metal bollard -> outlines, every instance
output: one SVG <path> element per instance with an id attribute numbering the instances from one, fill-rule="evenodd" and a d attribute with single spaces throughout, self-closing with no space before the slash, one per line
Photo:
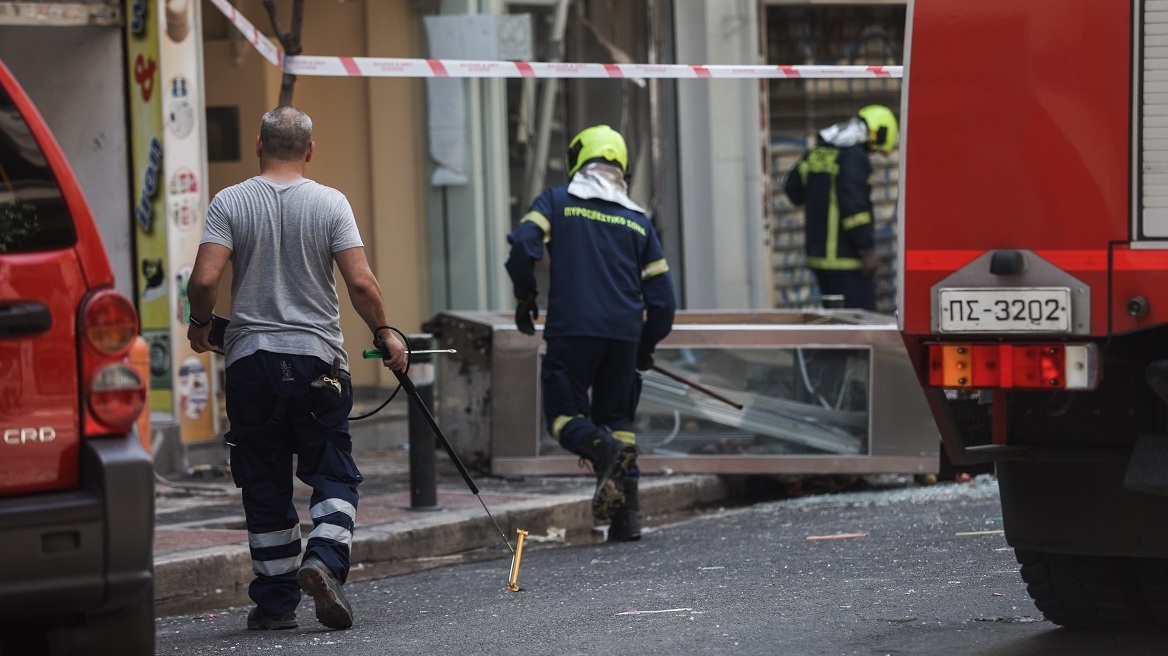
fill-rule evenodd
<path id="1" fill-rule="evenodd" d="M 409 446 L 410 510 L 437 510 L 436 477 L 436 443 L 434 434 L 424 416 L 414 403 L 409 403 L 408 414 Z M 429 407 L 433 408 L 434 368 L 431 354 L 411 355 L 409 373 L 410 378 L 414 383 L 420 399 Z M 431 349 L 433 340 L 430 334 L 416 334 L 408 336 L 408 344 L 411 351 Z"/>

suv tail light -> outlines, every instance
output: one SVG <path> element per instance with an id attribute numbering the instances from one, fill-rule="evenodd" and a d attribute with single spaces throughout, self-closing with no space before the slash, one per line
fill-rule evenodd
<path id="1" fill-rule="evenodd" d="M 125 364 L 118 363 L 103 366 L 92 378 L 89 390 L 89 408 L 96 418 L 106 425 L 118 429 L 123 432 L 133 425 L 144 408 L 146 392 L 144 383 L 135 370 Z"/>
<path id="2" fill-rule="evenodd" d="M 106 289 L 99 292 L 89 298 L 81 314 L 83 323 L 80 331 L 90 346 L 101 354 L 120 357 L 126 355 L 138 331 L 138 318 L 135 310 L 129 300 L 112 290 Z"/>
<path id="3" fill-rule="evenodd" d="M 928 345 L 929 386 L 956 389 L 1032 389 L 1077 390 L 1094 389 L 1098 383 L 1098 350 L 1095 344 L 1030 344 L 945 344 L 935 343 Z"/>
<path id="4" fill-rule="evenodd" d="M 87 297 L 83 302 L 78 333 L 81 342 L 83 394 L 86 412 L 84 434 L 88 437 L 126 432 L 132 427 L 146 405 L 146 384 L 128 361 L 128 354 L 139 329 L 137 313 L 128 299 L 111 289 L 103 289 Z"/>

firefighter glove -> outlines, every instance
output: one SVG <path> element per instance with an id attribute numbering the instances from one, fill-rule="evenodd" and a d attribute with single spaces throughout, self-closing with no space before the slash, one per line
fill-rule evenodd
<path id="1" fill-rule="evenodd" d="M 861 261 L 862 263 L 861 270 L 864 275 L 869 276 L 876 274 L 879 264 L 879 259 L 877 253 L 873 250 L 861 252 Z"/>
<path id="2" fill-rule="evenodd" d="M 653 368 L 655 362 L 652 353 L 642 352 L 637 355 L 636 368 L 639 371 L 645 371 Z"/>
<path id="3" fill-rule="evenodd" d="M 517 305 L 515 315 L 515 320 L 518 330 L 522 333 L 528 335 L 535 335 L 534 320 L 539 319 L 539 308 L 536 302 L 537 293 L 533 293 L 524 299 L 517 299 Z"/>

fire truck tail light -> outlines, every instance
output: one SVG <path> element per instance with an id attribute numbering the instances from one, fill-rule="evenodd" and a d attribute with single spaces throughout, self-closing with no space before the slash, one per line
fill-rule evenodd
<path id="1" fill-rule="evenodd" d="M 1081 345 L 1067 346 L 1065 350 L 1066 366 L 1066 389 L 1093 389 L 1097 384 L 1098 371 L 1097 364 L 1097 354 L 1093 344 Z"/>
<path id="2" fill-rule="evenodd" d="M 929 386 L 949 388 L 1010 389 L 1059 389 L 1074 390 L 1093 389 L 1098 383 L 1098 351 L 1094 344 L 994 344 L 928 344 Z"/>

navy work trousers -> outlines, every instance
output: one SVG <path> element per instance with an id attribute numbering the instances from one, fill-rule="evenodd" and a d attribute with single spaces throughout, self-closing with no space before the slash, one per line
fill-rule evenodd
<path id="1" fill-rule="evenodd" d="M 267 614 L 278 615 L 294 610 L 302 597 L 296 579 L 301 553 L 300 519 L 293 501 L 293 456 L 296 456 L 295 476 L 312 488 L 310 506 L 313 528 L 304 551 L 321 559 L 343 584 L 350 567 L 350 548 L 358 499 L 357 487 L 362 479 L 353 458 L 347 419 L 354 403 L 348 375 L 331 376 L 331 365 L 315 357 L 258 351 L 233 363 L 226 371 L 226 408 L 231 427 L 225 438 L 230 447 L 230 461 L 234 482 L 241 489 L 255 579 L 249 587 L 249 595 Z M 313 380 L 322 380 L 322 386 L 312 387 Z"/>

